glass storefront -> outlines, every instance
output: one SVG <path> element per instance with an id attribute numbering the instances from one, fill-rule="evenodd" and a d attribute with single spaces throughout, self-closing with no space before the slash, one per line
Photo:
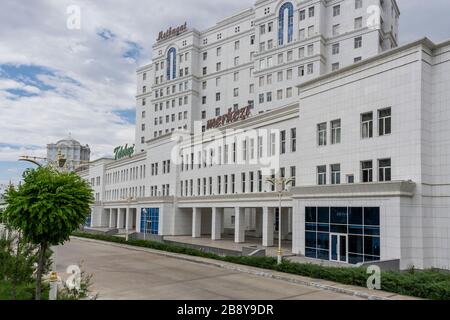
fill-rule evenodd
<path id="1" fill-rule="evenodd" d="M 140 225 L 141 233 L 144 233 L 158 235 L 159 227 L 159 208 L 144 208 L 142 209 L 141 210 L 141 223 Z"/>
<path id="2" fill-rule="evenodd" d="M 312 258 L 355 264 L 361 262 L 376 261 L 380 261 L 380 207 L 305 207 L 305 256 Z"/>

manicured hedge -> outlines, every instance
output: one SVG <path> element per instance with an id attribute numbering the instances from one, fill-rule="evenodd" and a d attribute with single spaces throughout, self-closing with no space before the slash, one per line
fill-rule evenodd
<path id="1" fill-rule="evenodd" d="M 210 253 L 205 253 L 199 250 L 157 242 L 138 240 L 131 240 L 127 241 L 123 238 L 113 236 L 97 235 L 81 232 L 75 232 L 74 236 L 117 243 L 188 255 L 212 259 L 288 273 L 319 279 L 332 281 L 343 284 L 366 287 L 368 275 L 365 268 L 345 268 L 329 267 L 312 264 L 303 264 L 284 261 L 281 265 L 277 265 L 276 259 L 271 257 L 223 257 Z M 421 271 L 410 270 L 403 272 L 382 272 L 381 277 L 381 284 L 382 290 L 394 293 L 428 299 L 443 300 L 450 300 L 450 274 L 443 272 L 431 270 Z"/>

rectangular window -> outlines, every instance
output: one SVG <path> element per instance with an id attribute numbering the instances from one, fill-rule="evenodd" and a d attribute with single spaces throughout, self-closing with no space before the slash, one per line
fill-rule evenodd
<path id="1" fill-rule="evenodd" d="M 380 159 L 382 160 L 378 160 L 379 173 L 378 180 L 381 182 L 391 181 L 391 159 Z"/>
<path id="2" fill-rule="evenodd" d="M 301 22 L 302 21 L 306 19 L 306 15 L 305 10 L 301 10 L 299 14 L 299 18 Z"/>
<path id="3" fill-rule="evenodd" d="M 339 119 L 340 120 L 335 120 L 331 122 L 331 143 L 334 144 L 339 144 L 341 141 L 341 120 Z"/>
<path id="4" fill-rule="evenodd" d="M 291 182 L 291 186 L 294 187 L 296 186 L 296 168 L 297 167 L 294 166 L 290 167 L 290 175 L 292 179 Z"/>
<path id="5" fill-rule="evenodd" d="M 232 174 L 231 177 L 231 193 L 234 194 L 235 192 L 235 174 Z"/>
<path id="6" fill-rule="evenodd" d="M 359 9 L 362 8 L 362 3 L 363 5 L 362 1 L 364 0 L 355 0 L 355 9 Z"/>
<path id="7" fill-rule="evenodd" d="M 363 21 L 362 17 L 357 17 L 359 18 L 355 18 L 354 23 L 354 27 L 355 29 L 359 29 L 362 28 L 363 22 Z"/>
<path id="8" fill-rule="evenodd" d="M 315 12 L 315 8 L 314 7 L 310 7 L 308 10 L 309 16 L 309 18 L 314 17 Z"/>
<path id="9" fill-rule="evenodd" d="M 246 173 L 242 173 L 241 176 L 242 189 L 242 193 L 245 193 L 246 191 Z"/>
<path id="10" fill-rule="evenodd" d="M 361 179 L 363 183 L 368 183 L 373 182 L 373 162 L 371 161 L 365 161 L 361 162 L 361 175 L 362 179 Z"/>
<path id="11" fill-rule="evenodd" d="M 360 37 L 356 37 L 354 40 L 354 47 L 355 49 L 363 47 L 362 46 L 362 36 L 358 36 Z"/>
<path id="12" fill-rule="evenodd" d="M 336 184 L 340 184 L 341 182 L 341 168 L 340 164 L 335 164 L 330 166 L 331 168 L 331 184 L 335 185 Z"/>
<path id="13" fill-rule="evenodd" d="M 317 184 L 320 185 L 326 185 L 326 166 L 318 166 L 317 169 Z"/>
<path id="14" fill-rule="evenodd" d="M 292 128 L 291 131 L 291 152 L 296 152 L 296 145 L 297 147 L 296 140 L 297 142 L 296 135 L 296 128 Z"/>
<path id="15" fill-rule="evenodd" d="M 257 173 L 258 185 L 258 192 L 262 192 L 262 171 L 259 170 Z"/>
<path id="16" fill-rule="evenodd" d="M 333 7 L 333 16 L 335 17 L 340 15 L 340 5 L 337 5 Z"/>
<path id="17" fill-rule="evenodd" d="M 361 135 L 362 139 L 372 138 L 373 136 L 373 114 L 374 113 L 370 112 L 361 115 Z"/>
<path id="18" fill-rule="evenodd" d="M 326 146 L 327 142 L 327 123 L 322 123 L 317 125 L 317 129 L 318 145 L 321 146 Z"/>
<path id="19" fill-rule="evenodd" d="M 338 43 L 334 44 L 332 46 L 332 54 L 334 55 L 339 54 L 340 48 L 340 44 Z"/>
<path id="20" fill-rule="evenodd" d="M 285 154 L 286 152 L 286 132 L 284 129 L 282 132 L 281 130 L 280 137 L 280 141 L 281 143 L 280 148 L 280 152 L 281 154 Z"/>
<path id="21" fill-rule="evenodd" d="M 391 108 L 387 108 L 378 111 L 379 124 L 378 128 L 379 132 L 379 135 L 382 136 L 391 134 Z"/>

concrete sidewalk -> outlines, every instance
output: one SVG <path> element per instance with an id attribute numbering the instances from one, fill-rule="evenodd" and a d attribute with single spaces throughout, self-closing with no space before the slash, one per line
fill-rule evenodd
<path id="1" fill-rule="evenodd" d="M 370 290 L 366 288 L 341 284 L 330 281 L 316 279 L 295 275 L 273 271 L 247 266 L 234 264 L 211 259 L 167 252 L 146 248 L 89 239 L 74 237 L 72 238 L 87 243 L 92 243 L 105 244 L 114 247 L 140 252 L 146 252 L 155 255 L 177 259 L 192 262 L 198 264 L 210 266 L 240 273 L 246 273 L 250 275 L 283 281 L 287 283 L 300 285 L 313 288 L 317 290 L 323 290 L 360 299 L 379 300 L 418 300 L 420 299 L 377 290 Z"/>

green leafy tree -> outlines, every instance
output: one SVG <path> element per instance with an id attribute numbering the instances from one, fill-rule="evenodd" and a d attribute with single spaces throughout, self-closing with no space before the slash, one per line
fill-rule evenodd
<path id="1" fill-rule="evenodd" d="M 40 167 L 36 169 L 28 169 L 23 176 L 23 183 L 17 188 L 11 187 L 7 190 L 5 198 L 7 206 L 3 215 L 11 227 L 20 231 L 25 241 L 39 246 L 38 263 L 36 274 L 36 300 L 40 300 L 42 291 L 42 277 L 47 258 L 46 251 L 52 246 L 59 245 L 68 240 L 73 231 L 77 230 L 86 220 L 90 212 L 90 206 L 93 202 L 92 190 L 87 182 L 74 173 L 60 172 L 48 167 Z"/>

